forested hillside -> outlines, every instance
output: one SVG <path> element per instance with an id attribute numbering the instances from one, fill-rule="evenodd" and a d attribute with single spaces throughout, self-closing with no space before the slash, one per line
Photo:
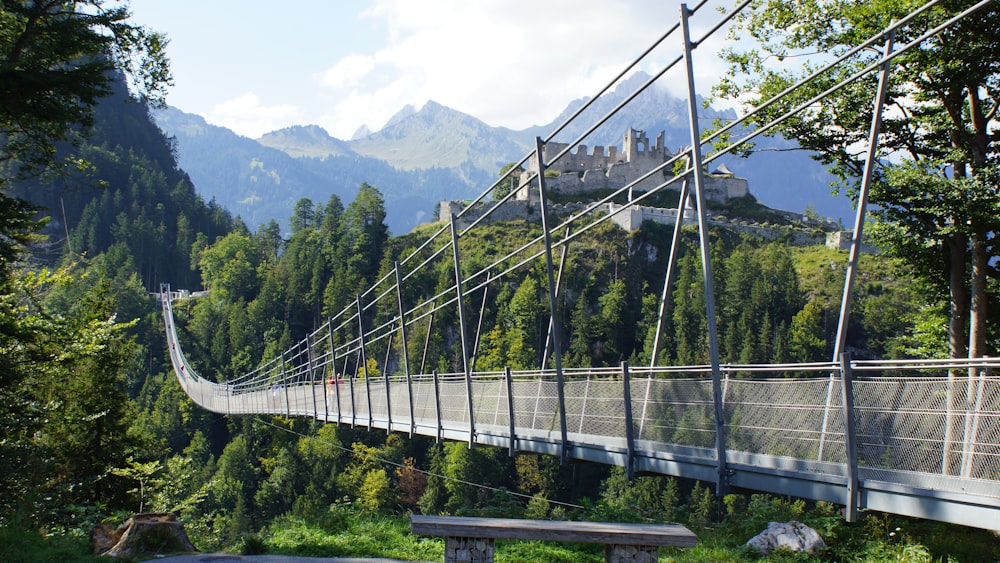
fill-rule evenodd
<path id="1" fill-rule="evenodd" d="M 94 126 L 88 133 L 88 138 L 78 147 L 61 146 L 60 155 L 87 162 L 83 169 L 70 169 L 58 174 L 31 178 L 13 184 L 8 193 L 37 205 L 49 222 L 44 232 L 49 236 L 43 247 L 54 264 L 56 258 L 98 260 L 105 254 L 123 272 L 139 274 L 145 287 L 151 291 L 160 280 L 168 278 L 183 286 L 193 286 L 199 279 L 191 260 L 192 248 L 205 245 L 238 225 L 229 213 L 214 201 L 206 203 L 196 192 L 193 183 L 177 166 L 174 144 L 151 121 L 149 107 L 130 96 L 123 80 L 113 82 L 113 92 L 95 107 Z"/>

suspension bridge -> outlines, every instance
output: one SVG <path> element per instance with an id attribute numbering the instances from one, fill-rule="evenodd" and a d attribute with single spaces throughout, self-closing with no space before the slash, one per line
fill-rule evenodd
<path id="1" fill-rule="evenodd" d="M 487 188 L 466 210 L 483 203 L 487 211 L 458 225 L 461 211 L 347 307 L 292 347 L 248 373 L 218 383 L 200 376 L 180 347 L 169 285 L 162 285 L 160 293 L 172 366 L 185 392 L 202 408 L 229 415 L 283 415 L 492 446 L 558 456 L 564 462 L 575 460 L 623 466 L 629 475 L 656 473 L 713 482 L 718 494 L 733 490 L 761 491 L 843 504 L 847 520 L 855 520 L 860 510 L 875 510 L 1000 531 L 1000 377 L 992 375 L 1000 359 L 853 360 L 845 345 L 872 170 L 875 165 L 887 82 L 896 58 L 994 1 L 982 0 L 959 14 L 929 23 L 933 0 L 852 50 L 817 66 L 816 71 L 763 105 L 779 103 L 809 81 L 829 76 L 848 65 L 861 71 L 837 74 L 836 84 L 818 97 L 795 104 L 783 117 L 764 127 L 739 129 L 751 113 L 706 136 L 700 132 L 693 68 L 697 48 L 750 4 L 746 2 L 702 26 L 709 31 L 692 40 L 692 18 L 707 17 L 703 1 L 692 8 L 682 5 L 680 18 L 647 50 L 516 164 L 532 163 L 535 174 L 505 196 L 488 199 L 507 177 Z M 719 359 L 702 168 L 842 88 L 856 87 L 873 76 L 871 133 L 844 282 L 837 335 L 832 360 L 793 364 L 725 365 Z M 566 261 L 554 259 L 554 250 L 565 254 L 582 234 L 665 189 L 679 190 L 680 196 L 660 303 L 652 365 L 568 369 L 561 362 L 560 283 Z M 552 217 L 544 171 L 667 73 L 687 83 L 691 146 L 640 178 L 568 217 Z M 516 271 L 544 263 L 551 320 L 540 370 L 475 371 L 475 362 L 483 318 L 473 324 L 469 304 Z M 679 367 L 655 364 L 676 263 L 685 202 L 694 200 L 704 286 L 709 363 Z M 463 239 L 522 188 L 535 189 L 542 234 L 476 272 L 462 267 Z M 590 123 L 576 141 L 546 161 L 543 147 L 654 51 L 675 48 L 664 68 L 608 114 Z M 435 314 L 447 309 L 454 314 L 462 371 L 455 373 L 428 372 L 419 352 L 408 350 L 408 330 L 434 331 Z M 455 273 L 450 287 L 434 295 L 414 295 L 415 277 L 444 261 Z M 727 146 L 703 154 L 702 149 L 725 134 L 737 135 Z M 633 195 L 633 188 L 651 178 L 664 179 L 657 187 Z M 381 374 L 366 376 L 369 365 L 384 354 Z M 626 193 L 629 203 L 618 208 L 606 204 Z M 911 41 L 897 46 L 893 38 L 902 29 Z"/>

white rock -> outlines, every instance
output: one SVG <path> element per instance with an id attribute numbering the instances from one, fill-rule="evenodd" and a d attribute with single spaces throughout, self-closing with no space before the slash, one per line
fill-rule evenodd
<path id="1" fill-rule="evenodd" d="M 825 547 L 824 541 L 815 530 L 797 521 L 791 521 L 786 523 L 770 522 L 766 530 L 749 540 L 746 545 L 755 548 L 765 555 L 774 549 L 785 548 L 795 552 L 809 551 L 814 552 Z"/>

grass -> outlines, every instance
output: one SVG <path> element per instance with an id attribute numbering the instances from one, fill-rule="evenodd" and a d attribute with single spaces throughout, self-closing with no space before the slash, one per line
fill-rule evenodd
<path id="1" fill-rule="evenodd" d="M 753 561 L 775 563 L 842 561 L 858 562 L 889 561 L 912 563 L 972 563 L 1000 561 L 1000 535 L 987 531 L 875 513 L 852 525 L 844 522 L 837 507 L 826 503 L 811 504 L 763 495 L 753 495 L 726 502 L 729 515 L 721 522 L 705 527 L 689 525 L 698 537 L 698 546 L 689 549 L 665 548 L 660 550 L 660 563 L 706 563 Z M 248 534 L 229 547 L 228 552 L 248 554 L 263 553 L 318 557 L 363 557 L 396 559 L 408 561 L 443 561 L 444 539 L 419 537 L 409 534 L 409 517 L 368 512 L 343 503 L 336 503 L 326 513 L 314 518 L 288 516 L 278 517 L 257 534 Z M 88 540 L 81 531 L 60 535 L 47 535 L 21 527 L 0 527 L 0 559 L 7 563 L 58 561 L 62 563 L 95 563 L 109 560 L 91 554 Z M 496 563 L 546 562 L 551 563 L 600 563 L 603 559 L 603 545 L 501 540 L 497 542 Z M 826 549 L 814 555 L 776 552 L 764 557 L 743 546 L 747 539 L 764 528 L 769 520 L 782 521 L 799 520 L 816 529 L 827 543 Z"/>
<path id="2" fill-rule="evenodd" d="M 270 553 L 309 556 L 336 557 L 377 557 L 421 561 L 443 561 L 443 542 L 435 539 L 421 538 L 410 534 L 408 518 L 346 510 L 335 505 L 330 515 L 312 521 L 297 517 L 286 516 L 274 520 L 260 535 Z"/>
<path id="3" fill-rule="evenodd" d="M 844 522 L 836 506 L 822 503 L 807 508 L 804 502 L 757 495 L 721 522 L 708 527 L 689 526 L 698 536 L 698 545 L 692 549 L 662 548 L 659 562 L 683 563 L 764 561 L 778 563 L 836 561 L 891 561 L 915 563 L 1000 561 L 1000 538 L 992 532 L 874 513 L 854 525 Z M 270 553 L 312 556 L 380 557 L 412 561 L 443 561 L 443 538 L 419 538 L 409 534 L 408 517 L 368 513 L 346 506 L 334 505 L 330 514 L 314 520 L 286 516 L 275 520 L 260 536 Z M 776 552 L 765 557 L 743 546 L 746 540 L 765 528 L 768 520 L 788 521 L 795 518 L 817 529 L 827 542 L 827 548 L 815 555 Z M 557 563 L 600 563 L 603 559 L 603 545 L 501 540 L 497 542 L 496 559 L 498 563 L 546 562 Z"/>
<path id="4" fill-rule="evenodd" d="M 0 527 L 0 559 L 6 563 L 34 563 L 50 561 L 57 561 L 61 563 L 106 563 L 109 558 L 92 555 L 89 540 L 81 534 L 63 535 L 49 535 L 21 527 Z M 131 561 L 130 558 L 118 561 Z"/>

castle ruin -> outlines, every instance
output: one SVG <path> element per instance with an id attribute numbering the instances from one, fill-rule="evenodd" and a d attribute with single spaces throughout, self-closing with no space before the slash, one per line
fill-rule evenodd
<path id="1" fill-rule="evenodd" d="M 580 145 L 548 165 L 547 170 L 559 172 L 558 177 L 546 177 L 546 189 L 553 194 L 581 194 L 600 190 L 617 189 L 634 182 L 645 174 L 677 155 L 665 147 L 665 133 L 661 131 L 652 145 L 644 131 L 629 128 L 623 138 L 621 151 L 616 147 L 594 146 L 589 153 L 587 145 Z M 729 171 L 722 173 L 705 174 L 704 179 L 704 194 L 708 200 L 721 203 L 750 194 L 746 179 L 736 178 Z M 537 172 L 537 163 L 532 159 L 527 170 L 520 174 L 519 183 L 524 185 L 515 196 L 519 201 L 537 201 L 537 187 L 531 187 L 527 180 Z M 654 174 L 631 187 L 633 192 L 647 192 L 661 185 L 671 177 L 671 171 L 666 170 L 661 174 Z M 569 147 L 567 143 L 548 142 L 542 148 L 543 159 L 547 162 Z M 673 189 L 681 188 L 678 183 Z"/>
<path id="2" fill-rule="evenodd" d="M 568 151 L 547 168 L 559 172 L 557 177 L 546 176 L 546 192 L 582 196 L 563 203 L 550 203 L 547 210 L 552 216 L 561 217 L 583 212 L 607 214 L 612 222 L 628 232 L 636 230 L 646 221 L 671 225 L 680 220 L 684 225 L 697 221 L 691 195 L 681 210 L 634 205 L 621 205 L 611 202 L 596 206 L 586 201 L 587 196 L 598 190 L 617 190 L 632 182 L 676 156 L 665 148 L 663 131 L 658 135 L 654 144 L 650 144 L 645 132 L 630 128 L 624 137 L 621 151 L 616 147 L 595 146 L 590 152 L 585 145 L 578 146 L 575 152 Z M 720 215 L 707 218 L 709 224 L 719 225 L 764 240 L 782 240 L 793 245 L 808 245 L 825 244 L 830 248 L 844 248 L 850 245 L 850 233 L 829 233 L 835 224 L 831 219 L 818 220 L 790 211 L 772 210 L 780 218 L 780 224 L 748 222 L 740 219 L 732 220 Z M 448 222 L 455 218 L 458 228 L 466 228 L 487 214 L 486 222 L 519 221 L 540 222 L 538 187 L 528 181 L 538 170 L 533 158 L 529 169 L 519 174 L 520 183 L 525 185 L 511 198 L 504 201 L 480 201 L 471 207 L 468 202 L 445 200 L 440 203 L 439 220 Z M 721 203 L 749 195 L 748 183 L 721 165 L 717 171 L 703 175 L 706 200 Z M 661 174 L 655 174 L 632 187 L 632 192 L 645 192 L 658 187 L 670 178 L 671 170 Z M 547 161 L 567 148 L 569 144 L 550 142 L 543 146 L 543 159 Z M 874 252 L 873 248 L 863 245 L 862 252 Z M 680 191 L 678 182 L 667 188 Z"/>
<path id="3" fill-rule="evenodd" d="M 558 176 L 545 178 L 547 193 L 582 196 L 579 202 L 551 206 L 550 212 L 557 216 L 582 210 L 588 206 L 583 200 L 584 195 L 601 190 L 617 190 L 637 180 L 650 171 L 660 166 L 678 154 L 670 152 L 665 145 L 665 133 L 661 131 L 654 143 L 650 143 L 645 131 L 629 128 L 624 136 L 621 150 L 617 147 L 594 146 L 590 151 L 586 145 L 579 145 L 550 164 L 547 170 L 559 172 Z M 520 174 L 519 183 L 523 185 L 512 198 L 503 203 L 481 202 L 477 209 L 466 213 L 459 222 L 461 226 L 466 226 L 486 213 L 491 213 L 488 221 L 541 220 L 537 208 L 539 201 L 538 186 L 528 180 L 537 173 L 537 163 L 532 158 L 528 169 Z M 614 222 L 627 231 L 635 230 L 646 220 L 672 224 L 676 219 L 678 210 L 639 206 L 629 209 L 609 203 L 599 210 L 613 216 Z M 704 175 L 704 193 L 707 200 L 721 203 L 750 194 L 746 179 L 736 177 L 723 166 L 720 171 Z M 658 187 L 671 178 L 671 171 L 665 171 L 661 174 L 654 174 L 632 186 L 631 193 L 643 193 Z M 441 201 L 438 219 L 445 221 L 462 212 L 468 206 L 461 201 Z M 549 142 L 544 145 L 542 158 L 547 162 L 570 146 L 565 143 Z M 685 221 L 691 220 L 692 212 L 690 201 L 683 214 Z M 680 190 L 681 184 L 676 182 L 667 189 Z"/>

